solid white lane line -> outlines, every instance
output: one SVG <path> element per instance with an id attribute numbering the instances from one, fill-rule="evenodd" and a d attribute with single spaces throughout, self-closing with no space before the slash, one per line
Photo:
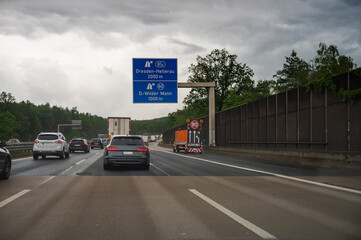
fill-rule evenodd
<path id="1" fill-rule="evenodd" d="M 187 189 L 191 192 L 197 196 L 217 209 L 226 215 L 245 227 L 259 236 L 264 239 L 277 239 L 277 238 L 259 227 L 250 222 L 236 214 L 219 204 L 201 193 L 194 189 Z"/>
<path id="2" fill-rule="evenodd" d="M 282 178 L 296 181 L 315 185 L 324 187 L 353 193 L 361 195 L 361 191 L 359 190 L 352 189 L 338 186 L 332 185 L 327 184 L 299 178 L 293 177 L 288 176 L 271 172 L 247 168 L 234 165 L 222 163 L 214 161 L 202 159 L 201 158 L 193 157 L 185 155 L 181 155 L 171 152 L 159 150 L 156 151 L 164 152 L 166 153 L 184 157 L 196 160 L 219 165 L 238 169 L 254 172 L 258 173 L 265 174 Z"/>
<path id="3" fill-rule="evenodd" d="M 168 176 L 170 176 L 170 175 L 161 169 L 154 165 L 155 164 L 150 163 L 151 166 L 155 167 L 155 168 Z"/>
<path id="4" fill-rule="evenodd" d="M 70 167 L 59 174 L 60 175 L 61 175 L 70 170 L 74 167 L 74 165 Z"/>
<path id="5" fill-rule="evenodd" d="M 8 204 L 16 199 L 29 192 L 30 190 L 28 189 L 24 189 L 26 190 L 23 190 L 16 194 L 6 199 L 1 202 L 0 203 L 0 208 Z"/>
<path id="6" fill-rule="evenodd" d="M 55 177 L 57 176 L 52 176 L 48 178 L 42 182 L 37 186 L 39 186 L 43 184 L 44 184 L 49 181 Z"/>

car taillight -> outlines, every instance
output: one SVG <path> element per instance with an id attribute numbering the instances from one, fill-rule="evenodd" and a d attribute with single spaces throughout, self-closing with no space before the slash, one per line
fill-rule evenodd
<path id="1" fill-rule="evenodd" d="M 116 147 L 107 147 L 107 151 L 116 151 L 119 149 Z"/>
<path id="2" fill-rule="evenodd" d="M 86 145 L 84 141 L 83 141 L 82 145 L 85 146 Z"/>
<path id="3" fill-rule="evenodd" d="M 137 151 L 143 152 L 147 152 L 148 150 L 148 148 L 144 147 L 140 147 L 142 148 L 137 148 Z"/>
<path id="4" fill-rule="evenodd" d="M 35 144 L 40 142 L 37 140 L 34 141 Z"/>
<path id="5" fill-rule="evenodd" d="M 61 144 L 62 142 L 63 141 L 59 140 L 54 143 L 56 143 Z"/>
<path id="6" fill-rule="evenodd" d="M 72 142 L 70 142 L 69 145 L 72 146 L 73 146 Z"/>

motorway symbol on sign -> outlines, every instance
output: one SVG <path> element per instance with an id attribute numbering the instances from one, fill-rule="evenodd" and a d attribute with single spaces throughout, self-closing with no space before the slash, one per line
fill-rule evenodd
<path id="1" fill-rule="evenodd" d="M 177 76 L 177 59 L 141 59 L 133 58 L 133 103 L 177 103 L 177 93 L 178 89 Z"/>

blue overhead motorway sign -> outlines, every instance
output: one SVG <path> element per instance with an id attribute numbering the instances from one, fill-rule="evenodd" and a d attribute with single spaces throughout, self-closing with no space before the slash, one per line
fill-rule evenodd
<path id="1" fill-rule="evenodd" d="M 177 103 L 177 93 L 178 89 L 177 80 L 177 59 L 151 59 L 147 58 L 143 59 L 133 58 L 133 103 Z"/>

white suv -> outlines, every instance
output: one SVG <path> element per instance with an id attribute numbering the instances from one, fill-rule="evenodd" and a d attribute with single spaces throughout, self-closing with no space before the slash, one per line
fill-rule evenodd
<path id="1" fill-rule="evenodd" d="M 38 159 L 40 155 L 42 158 L 46 158 L 47 155 L 53 155 L 58 156 L 62 159 L 66 157 L 67 159 L 69 156 L 69 146 L 63 134 L 59 132 L 57 133 L 49 132 L 45 132 L 47 133 L 41 133 L 36 137 L 38 138 L 34 141 L 33 150 L 33 158 Z"/>

